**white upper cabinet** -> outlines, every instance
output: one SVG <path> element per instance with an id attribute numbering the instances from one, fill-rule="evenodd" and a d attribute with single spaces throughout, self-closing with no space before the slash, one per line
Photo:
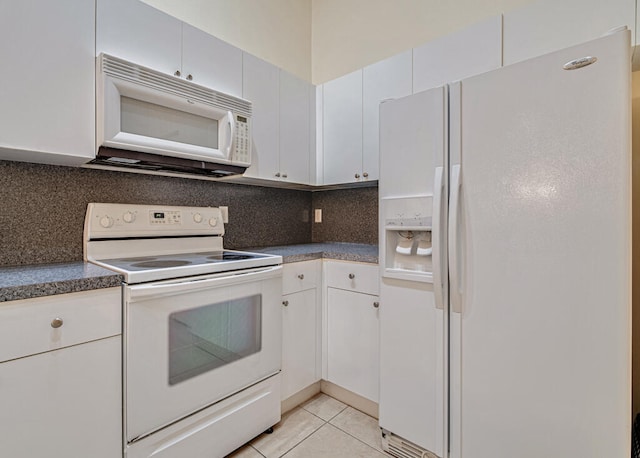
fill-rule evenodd
<path id="1" fill-rule="evenodd" d="M 94 2 L 83 0 L 0 1 L 0 35 L 3 44 L 0 48 L 0 58 L 3 68 L 2 83 L 0 87 L 0 159 L 68 165 L 80 165 L 95 156 L 95 66 L 94 51 L 95 17 Z"/>
<path id="2" fill-rule="evenodd" d="M 138 0 L 97 0 L 96 54 L 105 53 L 172 75 L 181 71 L 182 39 L 182 25 L 181 21 Z"/>
<path id="3" fill-rule="evenodd" d="M 415 48 L 413 52 L 413 92 L 416 93 L 481 73 L 498 68 L 502 65 L 502 16 L 495 16 L 451 34 L 442 37 Z"/>
<path id="4" fill-rule="evenodd" d="M 362 69 L 323 84 L 323 184 L 332 184 L 347 183 L 359 181 L 362 176 L 363 120 L 362 116 L 363 102 L 362 84 L 363 71 Z"/>
<path id="5" fill-rule="evenodd" d="M 198 84 L 238 97 L 242 97 L 242 50 L 231 45 L 184 22 L 182 32 L 182 76 Z"/>
<path id="6" fill-rule="evenodd" d="M 379 105 L 382 100 L 403 97 L 412 94 L 412 51 L 410 50 L 363 68 L 363 143 L 362 176 L 364 180 L 377 180 L 379 176 Z"/>
<path id="7" fill-rule="evenodd" d="M 310 102 L 312 85 L 288 73 L 269 63 L 244 52 L 243 63 L 243 98 L 251 101 L 253 106 L 252 125 L 253 138 L 252 147 L 252 166 L 244 173 L 247 177 L 301 184 L 310 184 L 311 110 Z"/>
<path id="8" fill-rule="evenodd" d="M 242 51 L 235 47 L 138 0 L 97 0 L 97 15 L 96 53 L 106 53 L 171 75 L 178 76 L 204 86 L 238 97 L 242 97 Z"/>
<path id="9" fill-rule="evenodd" d="M 607 1 L 595 0 L 544 0 L 535 2 L 520 9 L 504 14 L 504 66 L 597 38 L 614 28 L 626 25 L 632 32 L 632 42 L 635 42 L 635 0 L 611 0 Z"/>
<path id="10" fill-rule="evenodd" d="M 310 84 L 280 69 L 279 94 L 279 109 L 280 155 L 279 166 L 280 178 L 289 182 L 309 184 L 310 180 L 310 149 L 311 141 L 310 132 L 311 128 L 310 117 L 311 113 L 310 102 Z"/>
<path id="11" fill-rule="evenodd" d="M 279 168 L 279 69 L 275 66 L 254 56 L 243 52 L 243 98 L 252 102 L 252 166 L 245 172 L 245 176 L 258 178 L 277 179 L 276 174 Z"/>

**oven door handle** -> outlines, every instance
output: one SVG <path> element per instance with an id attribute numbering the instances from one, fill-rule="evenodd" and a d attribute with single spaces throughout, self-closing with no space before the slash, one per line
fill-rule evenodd
<path id="1" fill-rule="evenodd" d="M 134 302 L 146 300 L 156 297 L 164 297 L 178 294 L 182 294 L 207 289 L 216 288 L 248 282 L 253 282 L 282 276 L 282 265 L 265 267 L 243 271 L 228 272 L 186 279 L 182 279 L 130 286 L 125 289 L 125 298 L 127 302 Z"/>

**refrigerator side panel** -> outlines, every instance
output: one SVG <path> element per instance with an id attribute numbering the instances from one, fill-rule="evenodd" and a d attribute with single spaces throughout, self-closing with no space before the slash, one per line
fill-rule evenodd
<path id="1" fill-rule="evenodd" d="M 461 159 L 458 201 L 460 229 L 455 249 L 460 252 L 459 274 L 451 283 L 460 285 L 459 333 L 460 383 L 451 405 L 460 407 L 459 456 L 469 458 L 597 457 L 630 455 L 630 177 L 630 71 L 629 32 L 622 32 L 462 81 L 461 88 Z M 596 56 L 596 63 L 571 70 L 562 69 L 567 62 Z"/>

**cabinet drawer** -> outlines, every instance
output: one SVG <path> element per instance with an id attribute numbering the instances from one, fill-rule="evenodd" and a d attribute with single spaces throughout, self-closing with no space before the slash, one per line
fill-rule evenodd
<path id="1" fill-rule="evenodd" d="M 319 282 L 320 262 L 322 261 L 306 261 L 287 264 L 283 265 L 283 294 L 289 294 L 317 287 Z"/>
<path id="2" fill-rule="evenodd" d="M 326 267 L 326 286 L 331 287 L 375 295 L 379 295 L 379 278 L 378 265 L 372 264 L 346 262 L 328 261 Z"/>
<path id="3" fill-rule="evenodd" d="M 44 352 L 102 338 L 121 334 L 121 288 L 110 288 L 97 290 L 6 302 L 0 305 L 0 362 Z M 59 323 L 53 323 L 57 319 L 62 320 L 61 326 L 55 328 Z"/>

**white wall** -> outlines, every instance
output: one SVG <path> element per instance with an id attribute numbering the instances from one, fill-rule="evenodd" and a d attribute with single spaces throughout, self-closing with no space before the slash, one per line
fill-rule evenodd
<path id="1" fill-rule="evenodd" d="M 633 228 L 632 243 L 632 281 L 633 285 L 632 296 L 633 305 L 632 318 L 633 323 L 632 330 L 632 388 L 633 416 L 640 412 L 640 72 L 633 72 L 632 77 L 632 186 L 633 190 L 632 197 L 632 224 Z"/>
<path id="2" fill-rule="evenodd" d="M 272 63 L 307 81 L 311 81 L 311 0 L 142 0 L 146 3 L 209 33 L 262 59 Z"/>

